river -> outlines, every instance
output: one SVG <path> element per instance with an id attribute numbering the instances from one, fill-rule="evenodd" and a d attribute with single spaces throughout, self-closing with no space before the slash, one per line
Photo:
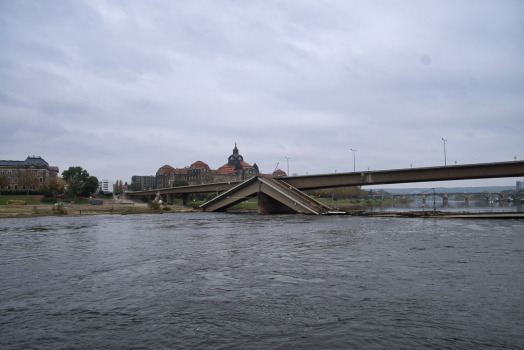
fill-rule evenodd
<path id="1" fill-rule="evenodd" d="M 471 213 L 502 212 L 524 212 L 524 204 L 519 201 L 510 201 L 512 202 L 500 201 L 491 202 L 484 200 L 472 200 L 468 202 L 463 201 L 451 200 L 447 201 L 427 199 L 425 203 L 420 200 L 416 200 L 404 202 L 396 202 L 390 203 L 386 202 L 381 204 L 371 205 L 364 208 L 367 211 L 375 212 L 408 211 L 413 211 L 434 210 L 448 212 L 452 212 L 463 211 Z"/>
<path id="2" fill-rule="evenodd" d="M 524 343 L 524 220 L 374 218 L 343 216 L 270 215 L 218 213 L 185 213 L 181 214 L 72 216 L 0 220 L 1 265 L 0 306 L 0 348 L 5 349 L 498 349 L 523 349 Z"/>

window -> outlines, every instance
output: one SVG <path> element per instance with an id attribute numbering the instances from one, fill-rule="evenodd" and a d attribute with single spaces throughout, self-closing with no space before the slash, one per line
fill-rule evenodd
<path id="1" fill-rule="evenodd" d="M 17 190 L 18 188 L 18 186 L 16 185 L 14 185 L 14 190 Z"/>
<path id="2" fill-rule="evenodd" d="M 15 176 L 14 182 L 18 182 L 18 178 L 16 177 Z"/>
<path id="3" fill-rule="evenodd" d="M 15 175 L 19 175 L 19 171 L 15 171 Z"/>
<path id="4" fill-rule="evenodd" d="M 42 178 L 39 179 L 41 184 L 43 182 L 43 178 Z"/>
<path id="5" fill-rule="evenodd" d="M 8 175 L 11 175 L 11 171 L 8 171 Z"/>

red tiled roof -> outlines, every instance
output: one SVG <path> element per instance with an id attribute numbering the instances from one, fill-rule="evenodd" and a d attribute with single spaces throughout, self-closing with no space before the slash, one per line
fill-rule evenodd
<path id="1" fill-rule="evenodd" d="M 240 165 L 241 164 L 243 169 L 250 168 L 254 168 L 251 165 L 243 161 L 240 161 Z M 219 170 L 223 168 L 232 168 L 234 171 L 234 166 L 229 166 L 227 162 L 226 164 L 225 164 L 219 168 Z"/>
<path id="2" fill-rule="evenodd" d="M 272 176 L 287 176 L 285 172 L 283 170 L 279 169 L 278 169 L 272 173 Z"/>
<path id="3" fill-rule="evenodd" d="M 174 169 L 174 173 L 177 174 L 186 174 L 187 172 L 187 168 L 181 168 L 179 169 Z"/>
<path id="4" fill-rule="evenodd" d="M 157 172 L 164 172 L 168 173 L 174 170 L 174 168 L 169 165 L 165 165 L 160 168 L 159 168 Z"/>
<path id="5" fill-rule="evenodd" d="M 205 163 L 201 161 L 197 161 L 190 165 L 190 168 L 201 169 L 201 168 L 205 168 L 210 169 L 210 167 Z"/>
<path id="6" fill-rule="evenodd" d="M 227 166 L 227 164 L 221 167 L 217 170 L 216 170 L 211 171 L 214 173 L 223 174 L 228 175 L 226 174 L 234 173 L 235 169 L 235 167 L 233 166 Z"/>

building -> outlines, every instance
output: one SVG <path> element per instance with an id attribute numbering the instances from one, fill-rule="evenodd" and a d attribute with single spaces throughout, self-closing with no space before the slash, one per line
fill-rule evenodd
<path id="1" fill-rule="evenodd" d="M 145 190 L 156 189 L 156 176 L 152 175 L 147 176 L 143 176 L 133 175 L 131 178 L 131 183 L 136 183 L 140 186 L 138 187 L 142 190 Z"/>
<path id="2" fill-rule="evenodd" d="M 516 184 L 516 190 L 521 190 L 522 188 L 522 181 L 517 181 Z"/>
<path id="3" fill-rule="evenodd" d="M 169 165 L 165 165 L 158 169 L 156 176 L 156 188 L 163 188 L 172 187 L 175 181 L 184 180 L 190 185 L 194 185 L 210 183 L 227 182 L 249 179 L 257 175 L 271 176 L 286 175 L 280 168 L 277 175 L 268 175 L 260 174 L 258 166 L 255 164 L 251 165 L 245 162 L 243 157 L 239 152 L 236 143 L 232 153 L 228 158 L 227 163 L 216 169 L 211 169 L 209 165 L 199 160 L 187 167 L 179 168 L 174 168 Z"/>
<path id="4" fill-rule="evenodd" d="M 103 180 L 99 181 L 99 188 L 101 188 L 102 192 L 105 194 L 113 193 L 113 181 L 112 181 L 105 179 L 101 179 Z"/>
<path id="5" fill-rule="evenodd" d="M 56 166 L 50 166 L 43 158 L 34 156 L 28 156 L 25 161 L 0 160 L 0 175 L 3 174 L 7 175 L 9 182 L 7 189 L 12 191 L 21 190 L 38 191 L 42 185 L 46 183 L 51 179 L 57 177 L 59 173 L 59 168 Z"/>

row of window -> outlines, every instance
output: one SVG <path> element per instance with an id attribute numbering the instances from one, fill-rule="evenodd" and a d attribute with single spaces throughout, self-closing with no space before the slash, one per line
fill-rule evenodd
<path id="1" fill-rule="evenodd" d="M 29 189 L 35 190 L 33 189 L 38 189 L 39 187 L 34 185 L 30 185 L 29 187 L 28 185 Z M 14 190 L 18 190 L 18 185 L 14 185 Z M 7 188 L 7 190 L 11 190 L 11 185 L 8 185 Z M 22 190 L 26 190 L 26 186 L 24 186 L 26 185 L 22 186 Z"/>
<path id="2" fill-rule="evenodd" d="M 43 176 L 43 171 L 38 171 L 38 174 L 39 176 Z M 37 174 L 37 171 L 35 170 L 31 171 L 31 173 L 35 175 Z M 21 173 L 18 171 L 14 171 L 14 175 L 18 175 Z M 7 175 L 12 175 L 12 171 L 7 171 Z M 0 174 L 5 174 L 5 171 L 0 171 Z"/>
<path id="3" fill-rule="evenodd" d="M 12 181 L 12 178 L 10 177 L 8 177 L 8 181 L 10 182 L 18 182 L 18 179 L 20 178 L 16 177 L 14 179 L 14 181 Z M 43 182 L 43 178 L 39 178 L 39 182 L 41 183 Z"/>

